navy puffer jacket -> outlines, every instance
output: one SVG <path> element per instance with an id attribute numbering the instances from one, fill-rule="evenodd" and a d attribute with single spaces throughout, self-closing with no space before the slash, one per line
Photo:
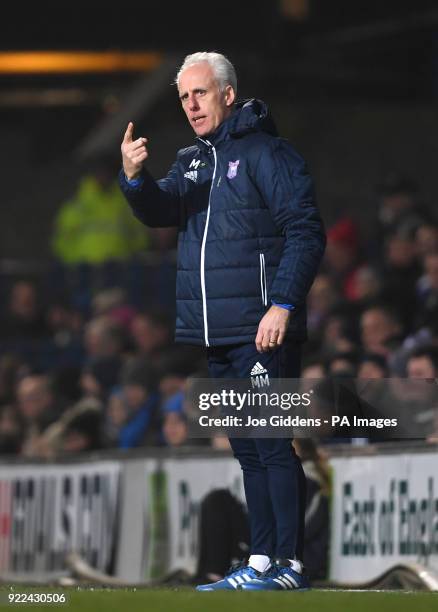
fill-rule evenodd
<path id="1" fill-rule="evenodd" d="M 196 139 L 196 145 L 179 151 L 175 162 L 165 178 L 156 181 L 144 170 L 142 183 L 136 187 L 130 186 L 122 171 L 120 175 L 121 187 L 136 216 L 145 224 L 152 227 L 179 226 L 178 249 L 176 342 L 210 346 L 254 342 L 261 319 L 273 301 L 294 305 L 288 333 L 296 342 L 306 339 L 305 299 L 315 276 L 324 251 L 325 237 L 322 223 L 315 204 L 313 185 L 304 161 L 288 142 L 278 137 L 266 106 L 263 102 L 254 99 L 237 105 L 233 114 L 208 137 Z"/>

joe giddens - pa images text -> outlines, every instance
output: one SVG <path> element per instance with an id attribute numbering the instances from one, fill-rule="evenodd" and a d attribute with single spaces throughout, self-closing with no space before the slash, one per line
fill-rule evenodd
<path id="1" fill-rule="evenodd" d="M 397 427 L 398 423 L 396 418 L 361 418 L 354 415 L 352 419 L 345 416 L 332 415 L 329 419 L 313 418 L 307 418 L 289 415 L 272 415 L 269 419 L 265 418 L 255 417 L 248 415 L 246 419 L 233 415 L 227 415 L 223 417 L 211 417 L 202 414 L 199 418 L 199 424 L 203 427 L 265 427 L 269 426 L 276 427 L 320 427 L 323 423 L 332 427 L 370 427 L 378 429 L 382 429 L 385 427 Z"/>

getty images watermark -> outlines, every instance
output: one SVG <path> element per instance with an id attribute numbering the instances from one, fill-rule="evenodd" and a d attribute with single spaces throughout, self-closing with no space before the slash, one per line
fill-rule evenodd
<path id="1" fill-rule="evenodd" d="M 331 414 L 329 418 L 313 417 L 307 417 L 296 415 L 273 414 L 268 417 L 256 417 L 250 413 L 243 417 L 227 414 L 221 417 L 212 417 L 204 414 L 199 417 L 199 426 L 204 427 L 269 427 L 304 427 L 313 428 L 320 427 L 324 424 L 333 427 L 359 427 L 368 426 L 380 429 L 384 427 L 395 427 L 399 424 L 396 418 L 386 418 L 370 419 L 353 414 L 349 416 Z M 246 407 L 262 409 L 275 408 L 286 411 L 292 408 L 307 407 L 311 406 L 311 397 L 313 390 L 302 393 L 274 393 L 248 391 L 244 393 L 237 392 L 233 389 L 228 390 L 222 389 L 220 393 L 201 393 L 199 397 L 199 407 L 200 411 L 207 411 L 213 407 L 232 408 L 239 412 Z"/>
<path id="2" fill-rule="evenodd" d="M 216 407 L 220 406 L 227 407 L 232 407 L 239 411 L 245 407 L 260 407 L 277 406 L 284 410 L 288 410 L 293 407 L 304 406 L 310 406 L 312 390 L 301 394 L 297 392 L 285 392 L 280 394 L 275 392 L 260 392 L 248 391 L 241 393 L 233 389 L 223 389 L 219 392 L 208 393 L 200 393 L 198 405 L 200 410 L 208 410 L 212 407 Z"/>
<path id="3" fill-rule="evenodd" d="M 203 438 L 223 434 L 236 437 L 365 437 L 377 441 L 395 438 L 426 438 L 438 429 L 437 407 L 438 403 L 437 385 L 426 381 L 412 381 L 405 379 L 363 380 L 331 378 L 314 380 L 286 379 L 268 380 L 266 385 L 258 383 L 256 388 L 244 380 L 224 380 L 198 379 L 191 382 L 186 401 L 189 418 L 189 436 Z"/>

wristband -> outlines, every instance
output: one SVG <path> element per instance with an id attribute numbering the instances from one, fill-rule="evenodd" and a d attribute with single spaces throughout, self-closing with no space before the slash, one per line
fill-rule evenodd
<path id="1" fill-rule="evenodd" d="M 286 304 L 278 303 L 273 300 L 271 300 L 271 304 L 285 309 L 291 311 L 295 310 L 295 306 L 288 304 Z"/>

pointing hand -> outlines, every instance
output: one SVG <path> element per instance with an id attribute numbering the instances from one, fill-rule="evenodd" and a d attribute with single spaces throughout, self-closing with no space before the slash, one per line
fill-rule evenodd
<path id="1" fill-rule="evenodd" d="M 121 147 L 123 167 L 126 177 L 130 180 L 136 178 L 141 172 L 143 162 L 148 158 L 148 152 L 146 146 L 147 139 L 142 137 L 141 137 L 133 141 L 133 134 L 134 126 L 132 122 L 129 122 L 127 127 Z"/>

